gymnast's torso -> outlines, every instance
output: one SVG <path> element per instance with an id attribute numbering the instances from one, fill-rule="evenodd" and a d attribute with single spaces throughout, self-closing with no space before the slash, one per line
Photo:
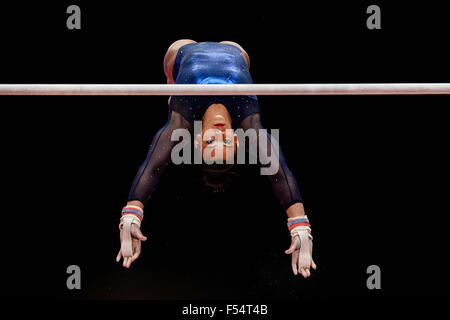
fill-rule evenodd
<path id="1" fill-rule="evenodd" d="M 238 47 L 228 44 L 212 42 L 203 42 L 199 43 L 193 43 L 187 44 L 181 47 L 178 52 L 173 67 L 173 78 L 177 84 L 228 84 L 245 83 L 243 84 L 253 83 L 249 71 L 247 63 L 242 52 Z"/>
<path id="2" fill-rule="evenodd" d="M 211 42 L 201 42 L 199 43 L 188 43 L 179 48 L 173 64 L 172 74 L 172 78 L 175 84 L 246 84 L 253 83 L 249 70 L 248 64 L 243 52 L 237 47 L 230 44 Z M 250 96 L 172 96 L 169 104 L 169 108 L 180 113 L 190 122 L 201 119 L 206 109 L 213 103 L 221 103 L 227 108 L 235 125 L 238 126 L 243 119 L 249 115 L 260 111 L 256 96 Z"/>

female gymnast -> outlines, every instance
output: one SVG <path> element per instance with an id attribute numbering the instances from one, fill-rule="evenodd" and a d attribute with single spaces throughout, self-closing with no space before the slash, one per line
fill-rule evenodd
<path id="1" fill-rule="evenodd" d="M 258 131 L 263 128 L 260 118 L 260 109 L 256 96 L 170 96 L 169 101 L 169 114 L 167 123 L 161 128 L 153 139 L 147 155 L 134 180 L 129 194 L 127 204 L 123 209 L 119 227 L 120 231 L 121 248 L 116 259 L 117 263 L 123 257 L 123 266 L 127 268 L 139 257 L 141 250 L 141 241 L 147 240 L 140 230 L 144 207 L 158 183 L 161 174 L 167 166 L 171 156 L 171 151 L 178 141 L 171 141 L 172 132 L 176 129 L 184 128 L 192 132 L 195 120 L 202 121 L 202 130 L 203 138 L 196 139 L 196 147 L 210 152 L 203 153 L 203 160 L 226 159 L 230 153 L 225 153 L 225 149 L 233 148 L 235 152 L 239 142 L 234 135 L 231 139 L 225 130 L 234 128 L 253 129 Z M 249 72 L 250 60 L 248 54 L 239 44 L 230 41 L 216 42 L 196 42 L 192 40 L 178 40 L 169 47 L 164 59 L 164 70 L 168 84 L 222 84 L 253 83 Z M 310 267 L 317 269 L 312 257 L 312 239 L 309 221 L 305 214 L 299 189 L 295 179 L 286 164 L 283 154 L 280 149 L 276 158 L 278 170 L 275 174 L 269 176 L 273 190 L 288 215 L 287 225 L 291 235 L 291 246 L 284 252 L 291 255 L 292 270 L 295 275 L 300 274 L 305 278 L 310 277 Z M 258 142 L 257 149 L 269 155 L 276 142 L 271 136 L 264 131 L 267 136 L 266 143 Z M 206 135 L 211 131 L 219 134 Z M 262 166 L 270 166 L 270 163 Z"/>

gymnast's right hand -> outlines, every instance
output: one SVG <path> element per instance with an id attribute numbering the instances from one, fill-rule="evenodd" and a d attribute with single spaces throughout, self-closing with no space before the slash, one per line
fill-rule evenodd
<path id="1" fill-rule="evenodd" d="M 117 256 L 116 260 L 118 263 L 123 256 L 123 266 L 128 269 L 133 261 L 134 262 L 139 256 L 141 252 L 141 241 L 145 241 L 148 239 L 142 233 L 140 229 L 140 225 L 143 218 L 143 210 L 140 206 L 128 205 L 123 208 L 119 226 L 120 232 L 120 237 L 121 247 Z"/>

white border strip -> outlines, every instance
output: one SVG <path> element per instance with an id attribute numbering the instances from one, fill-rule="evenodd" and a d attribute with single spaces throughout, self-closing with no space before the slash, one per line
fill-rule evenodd
<path id="1" fill-rule="evenodd" d="M 67 95 L 71 96 L 102 95 L 112 96 L 125 95 L 159 96 L 182 95 L 419 95 L 442 94 L 450 94 L 450 83 L 358 83 L 353 84 L 0 84 L 0 95 L 35 95 L 58 96 Z"/>

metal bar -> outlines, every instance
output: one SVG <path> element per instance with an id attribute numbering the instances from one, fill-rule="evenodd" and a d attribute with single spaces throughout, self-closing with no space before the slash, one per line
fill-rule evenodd
<path id="1" fill-rule="evenodd" d="M 450 83 L 354 83 L 352 84 L 0 84 L 0 95 L 15 95 L 74 96 L 105 95 L 109 96 L 130 95 L 136 96 L 202 95 L 417 95 L 450 94 Z"/>

